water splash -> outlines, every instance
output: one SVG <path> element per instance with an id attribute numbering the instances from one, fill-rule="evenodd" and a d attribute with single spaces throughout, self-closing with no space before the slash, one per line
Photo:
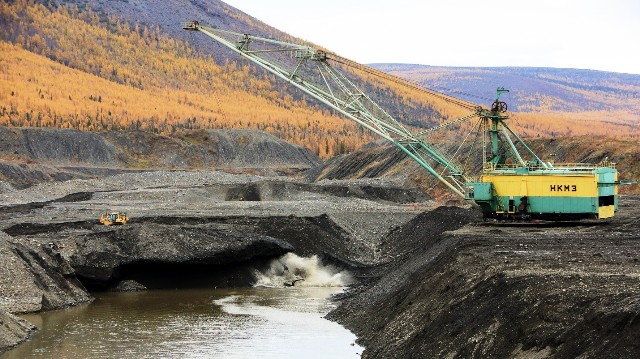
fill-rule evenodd
<path id="1" fill-rule="evenodd" d="M 255 287 L 285 287 L 289 286 L 304 287 L 343 287 L 348 286 L 354 283 L 354 279 L 348 271 L 340 269 L 330 265 L 323 265 L 317 256 L 307 257 L 300 257 L 293 253 L 289 253 L 277 259 L 272 261 L 269 268 L 263 272 L 256 271 L 256 280 Z"/>

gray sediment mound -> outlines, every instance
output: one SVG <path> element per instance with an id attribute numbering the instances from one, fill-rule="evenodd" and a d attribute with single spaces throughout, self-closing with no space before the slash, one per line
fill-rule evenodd
<path id="1" fill-rule="evenodd" d="M 0 353 L 27 339 L 36 331 L 35 327 L 26 321 L 15 316 L 13 314 L 59 309 L 91 301 L 92 297 L 88 294 L 76 277 L 74 271 L 65 259 L 57 253 L 47 244 L 36 241 L 17 241 L 0 231 Z"/>
<path id="2" fill-rule="evenodd" d="M 40 241 L 24 240 L 18 241 L 0 231 L 0 255 L 2 259 L 0 263 L 0 309 L 13 313 L 22 313 L 58 309 L 90 301 L 91 297 L 86 292 L 83 286 L 76 278 L 74 270 L 64 258 L 47 244 Z"/>
<path id="3" fill-rule="evenodd" d="M 37 330 L 36 327 L 25 320 L 17 317 L 3 310 L 0 310 L 0 354 L 26 340 Z"/>
<path id="4" fill-rule="evenodd" d="M 247 263 L 248 268 L 252 262 L 262 259 L 276 257 L 294 249 L 287 242 L 277 239 L 253 233 L 234 230 L 228 226 L 219 226 L 207 224 L 182 225 L 166 225 L 154 223 L 135 223 L 130 225 L 87 233 L 76 237 L 71 236 L 59 242 L 65 246 L 74 247 L 70 249 L 69 262 L 74 269 L 76 275 L 86 283 L 95 283 L 107 285 L 130 275 L 134 276 L 145 269 L 149 270 L 163 267 L 174 268 L 189 266 L 195 266 L 203 269 L 228 266 L 232 264 Z M 244 276 L 235 275 L 231 277 L 226 273 L 226 286 L 251 286 L 251 271 L 248 269 Z M 209 284 L 223 285 L 212 280 Z M 156 281 L 163 279 L 155 277 Z"/>

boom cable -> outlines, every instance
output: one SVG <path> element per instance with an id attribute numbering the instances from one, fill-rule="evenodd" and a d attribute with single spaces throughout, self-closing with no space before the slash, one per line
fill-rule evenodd
<path id="1" fill-rule="evenodd" d="M 338 63 L 348 66 L 393 82 L 422 92 L 434 97 L 436 97 L 447 102 L 469 110 L 476 111 L 481 107 L 477 105 L 460 99 L 458 99 L 442 93 L 430 90 L 417 83 L 398 77 L 356 62 L 332 53 L 327 53 L 327 58 Z"/>

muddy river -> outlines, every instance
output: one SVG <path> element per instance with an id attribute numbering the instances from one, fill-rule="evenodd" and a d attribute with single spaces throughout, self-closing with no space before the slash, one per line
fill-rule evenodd
<path id="1" fill-rule="evenodd" d="M 335 288 L 292 287 L 278 288 L 211 289 L 156 291 L 133 293 L 98 293 L 94 303 L 64 310 L 22 316 L 40 328 L 31 340 L 0 356 L 2 359 L 25 358 L 259 358 L 359 358 L 362 348 L 355 344 L 356 337 L 349 331 L 337 324 L 322 318 L 336 305 L 328 298 L 343 289 Z"/>

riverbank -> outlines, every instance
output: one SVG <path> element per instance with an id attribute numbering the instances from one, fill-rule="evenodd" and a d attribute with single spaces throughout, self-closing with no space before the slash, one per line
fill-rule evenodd
<path id="1" fill-rule="evenodd" d="M 378 180 L 305 182 L 289 178 L 210 172 L 155 171 L 140 173 L 127 173 L 105 178 L 41 184 L 22 190 L 10 190 L 0 194 L 4 204 L 0 209 L 1 224 L 0 309 L 8 313 L 25 313 L 64 308 L 93 300 L 87 290 L 119 290 L 127 287 L 157 289 L 206 286 L 228 287 L 249 286 L 254 282 L 254 270 L 263 268 L 269 260 L 291 251 L 304 256 L 319 255 L 324 261 L 359 272 L 380 260 L 379 244 L 388 232 L 412 219 L 430 203 L 418 189 L 403 189 L 392 183 Z M 101 212 L 124 209 L 132 220 L 127 225 L 107 227 L 97 222 Z M 29 335 L 27 330 L 13 344 Z M 424 201 L 420 203 L 409 202 L 416 199 Z"/>

